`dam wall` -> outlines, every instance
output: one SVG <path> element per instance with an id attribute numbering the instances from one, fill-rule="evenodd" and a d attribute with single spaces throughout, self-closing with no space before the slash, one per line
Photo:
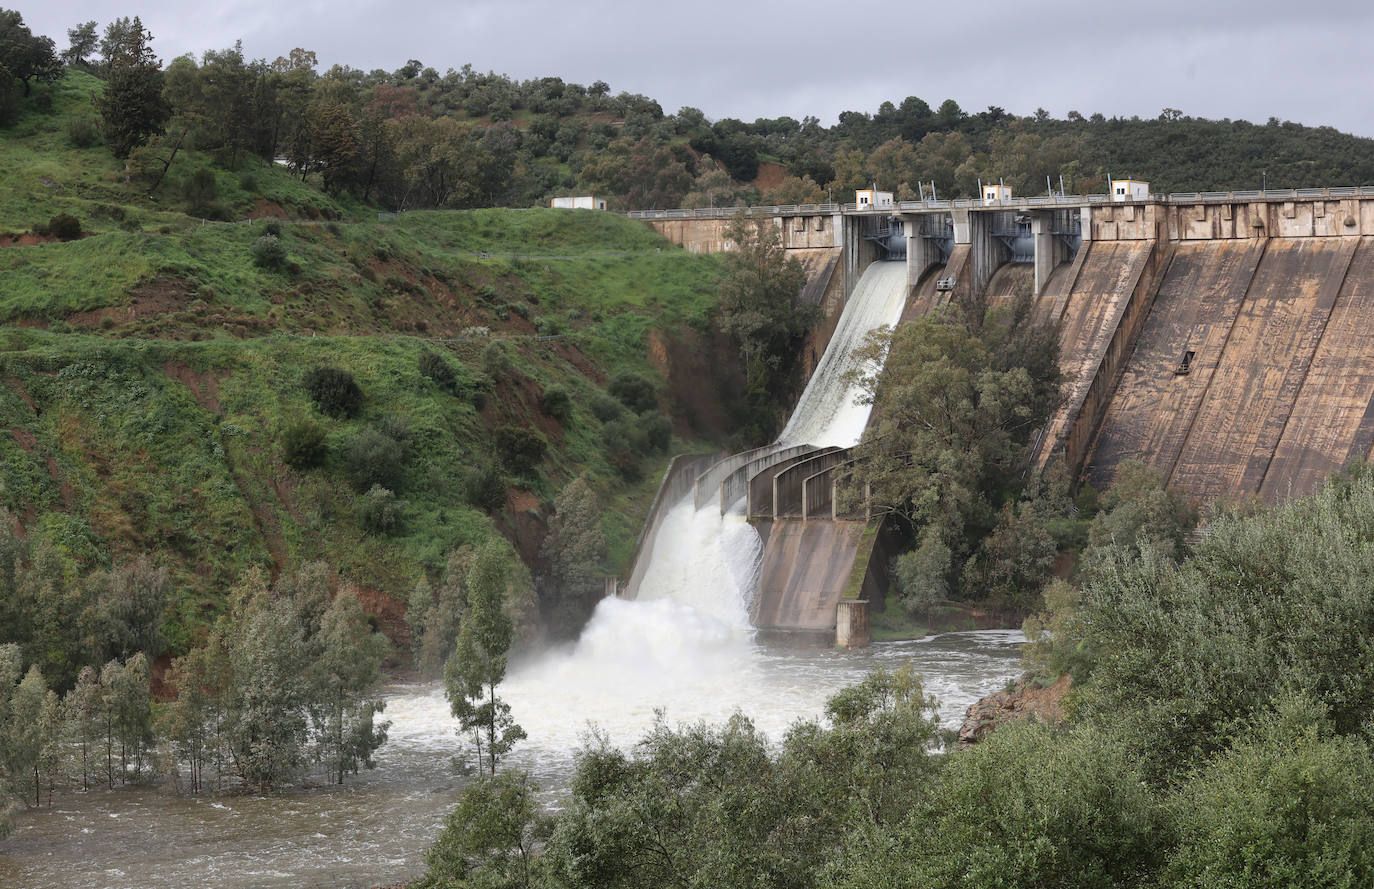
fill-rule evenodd
<path id="1" fill-rule="evenodd" d="M 1353 459 L 1368 459 L 1374 446 L 1374 345 L 1367 333 L 1374 325 L 1374 199 L 1323 194 L 1294 199 L 1218 199 L 1091 208 L 1084 256 L 1067 297 L 1048 287 L 1037 307 L 1037 317 L 1062 323 L 1061 358 L 1068 397 L 1041 441 L 1038 464 L 1057 457 L 1094 487 L 1107 487 L 1123 460 L 1139 460 L 1158 469 L 1170 484 L 1202 502 L 1258 496 L 1271 503 L 1308 493 Z M 1127 277 L 1153 230 L 1155 273 L 1146 271 L 1124 313 L 1115 310 L 1115 288 L 1100 288 L 1109 243 Z M 1097 310 L 1084 306 L 1082 296 L 1096 292 L 1102 304 Z M 1121 367 L 1113 378 L 1113 356 Z M 1109 332 L 1112 345 L 1100 349 Z"/>

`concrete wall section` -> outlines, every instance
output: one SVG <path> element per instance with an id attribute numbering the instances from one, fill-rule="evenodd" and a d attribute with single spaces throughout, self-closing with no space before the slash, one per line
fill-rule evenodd
<path id="1" fill-rule="evenodd" d="M 1100 387 L 1115 380 L 1114 368 L 1106 362 L 1113 347 L 1118 352 L 1130 344 L 1120 342 L 1121 325 L 1134 296 L 1143 297 L 1146 303 L 1154 296 L 1145 273 L 1155 252 L 1153 242 L 1107 241 L 1083 245 L 1086 254 L 1058 320 L 1062 323 L 1060 366 L 1065 381 L 1064 402 L 1051 419 L 1037 454 L 1036 465 L 1041 467 L 1066 447 L 1070 435 L 1082 436 L 1085 425 L 1094 429 L 1101 416 L 1097 403 L 1089 403 L 1090 390 L 1095 398 L 1104 398 Z M 1076 473 L 1084 453 L 1075 453 L 1069 460 L 1070 471 Z M 1100 410 L 1105 413 L 1106 401 L 1101 401 Z M 1081 441 L 1075 443 L 1084 448 L 1089 442 Z M 1134 311 L 1144 317 L 1138 304 Z M 1104 371 L 1111 379 L 1101 381 Z"/>
<path id="2" fill-rule="evenodd" d="M 851 449 L 827 448 L 813 454 L 807 455 L 782 468 L 771 477 L 771 499 L 773 512 L 771 518 L 805 518 L 804 507 L 804 483 L 808 478 L 848 460 Z"/>
<path id="3" fill-rule="evenodd" d="M 798 453 L 758 470 L 747 480 L 746 515 L 749 519 L 776 517 L 775 480 L 778 475 L 817 455 L 842 449 L 832 447 Z"/>
<path id="4" fill-rule="evenodd" d="M 1273 239 L 1267 248 L 1170 479 L 1172 484 L 1202 500 L 1257 494 L 1287 424 L 1350 265 L 1357 242 L 1353 239 L 1307 239 Z"/>
<path id="5" fill-rule="evenodd" d="M 866 522 L 804 522 L 784 519 L 772 523 L 753 607 L 753 624 L 760 628 L 821 631 L 834 629 L 837 605 L 842 596 Z"/>
<path id="6" fill-rule="evenodd" d="M 1330 474 L 1340 469 L 1352 458 L 1365 459 L 1374 445 L 1374 337 L 1369 336 L 1374 317 L 1374 239 L 1362 238 L 1344 275 L 1344 281 L 1295 404 L 1260 488 L 1260 495 L 1271 502 L 1310 493 Z"/>
<path id="7" fill-rule="evenodd" d="M 1103 421 L 1090 461 L 1089 481 L 1101 491 L 1109 484 L 1122 460 L 1137 459 L 1158 467 L 1166 476 L 1172 472 L 1189 429 L 1219 363 L 1227 339 L 1264 252 L 1266 242 L 1253 240 L 1180 244 L 1175 248 L 1172 261 Z M 1185 374 L 1178 373 L 1187 352 L 1194 353 Z"/>
<path id="8" fill-rule="evenodd" d="M 750 479 L 756 474 L 798 455 L 814 452 L 817 448 L 808 444 L 801 444 L 778 449 L 768 448 L 740 465 L 724 476 L 719 485 L 719 507 L 722 515 L 737 501 L 747 496 Z"/>
<path id="9" fill-rule="evenodd" d="M 996 270 L 1011 259 L 1011 251 L 1002 241 L 992 235 L 992 231 L 1010 228 L 1009 219 L 1013 215 L 1004 211 L 987 212 L 969 211 L 970 251 L 970 286 L 974 294 L 983 292 Z"/>
<path id="10" fill-rule="evenodd" d="M 645 221 L 665 238 L 695 253 L 710 253 L 723 252 L 733 248 L 725 234 L 732 220 L 728 218 L 690 218 L 686 219 L 654 219 Z M 784 246 L 790 249 L 815 249 L 840 247 L 844 217 L 827 214 L 811 216 L 764 217 L 777 226 L 782 237 Z"/>
<path id="11" fill-rule="evenodd" d="M 989 308 L 1011 304 L 1020 296 L 1031 297 L 1034 288 L 1035 266 L 1024 263 L 1007 263 L 996 270 L 987 286 L 986 293 L 986 301 Z"/>

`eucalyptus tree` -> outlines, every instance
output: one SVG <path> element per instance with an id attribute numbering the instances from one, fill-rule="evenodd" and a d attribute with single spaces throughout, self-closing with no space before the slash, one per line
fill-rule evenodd
<path id="1" fill-rule="evenodd" d="M 496 690 L 505 675 L 509 649 L 514 637 L 514 623 L 504 604 L 510 577 L 509 556 L 494 539 L 488 539 L 476 555 L 467 579 L 468 605 L 455 650 L 445 665 L 445 691 L 454 715 L 460 721 L 460 731 L 471 733 L 479 767 L 495 776 L 498 759 L 527 735 L 511 716 L 509 704 L 497 697 Z"/>

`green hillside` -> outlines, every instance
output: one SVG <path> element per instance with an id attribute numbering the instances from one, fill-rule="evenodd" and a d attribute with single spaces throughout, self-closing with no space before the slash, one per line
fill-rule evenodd
<path id="1" fill-rule="evenodd" d="M 0 499 L 18 536 L 54 544 L 73 576 L 148 552 L 173 570 L 178 592 L 169 629 L 174 649 L 183 650 L 245 569 L 258 565 L 275 572 L 318 559 L 361 588 L 402 599 L 421 576 L 439 574 L 449 551 L 500 530 L 535 568 L 542 531 L 554 495 L 577 474 L 588 474 L 601 500 L 611 552 L 601 570 L 620 572 L 670 446 L 686 449 L 723 431 L 692 405 L 701 381 L 671 374 L 668 354 L 694 354 L 703 368 L 714 347 L 708 323 L 718 262 L 682 251 L 636 222 L 608 214 L 543 210 L 428 211 L 389 216 L 338 202 L 279 168 L 250 159 L 236 175 L 219 171 L 219 199 L 233 218 L 266 212 L 292 219 L 209 223 L 142 195 L 103 146 L 73 147 L 64 134 L 70 120 L 89 113 L 90 76 L 71 71 L 56 89 L 51 113 L 27 106 L 16 127 L 0 131 L 0 229 L 22 236 L 0 242 L 0 406 Z M 308 371 L 323 365 L 347 371 L 363 393 L 355 417 L 323 414 L 303 384 Z M 646 379 L 657 392 L 658 409 L 638 414 L 603 391 L 616 374 Z M 500 451 L 502 428 L 532 429 L 547 442 L 547 454 L 527 469 Z M 289 465 L 283 439 L 312 424 L 322 430 L 325 452 L 319 466 Z M 365 513 L 374 468 L 400 503 L 380 531 Z M 79 218 L 84 236 L 65 242 L 41 233 L 59 212 Z M 285 253 L 278 263 L 254 258 L 261 239 L 274 237 Z"/>

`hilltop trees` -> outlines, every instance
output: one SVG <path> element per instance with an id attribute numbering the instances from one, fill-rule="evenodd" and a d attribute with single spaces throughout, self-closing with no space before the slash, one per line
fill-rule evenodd
<path id="1" fill-rule="evenodd" d="M 117 158 L 127 157 L 151 136 L 160 133 L 172 111 L 163 95 L 163 73 L 150 45 L 153 36 L 143 26 L 139 17 L 120 19 L 108 26 L 101 47 L 106 85 L 102 94 L 95 98 L 95 107 L 101 118 L 101 131 L 107 145 Z"/>
<path id="2" fill-rule="evenodd" d="M 53 39 L 43 36 L 35 36 L 23 22 L 22 14 L 15 10 L 0 9 L 0 73 L 6 71 L 23 84 L 25 97 L 29 95 L 33 81 L 50 82 L 59 79 L 62 74 L 62 64 L 57 55 Z"/>

